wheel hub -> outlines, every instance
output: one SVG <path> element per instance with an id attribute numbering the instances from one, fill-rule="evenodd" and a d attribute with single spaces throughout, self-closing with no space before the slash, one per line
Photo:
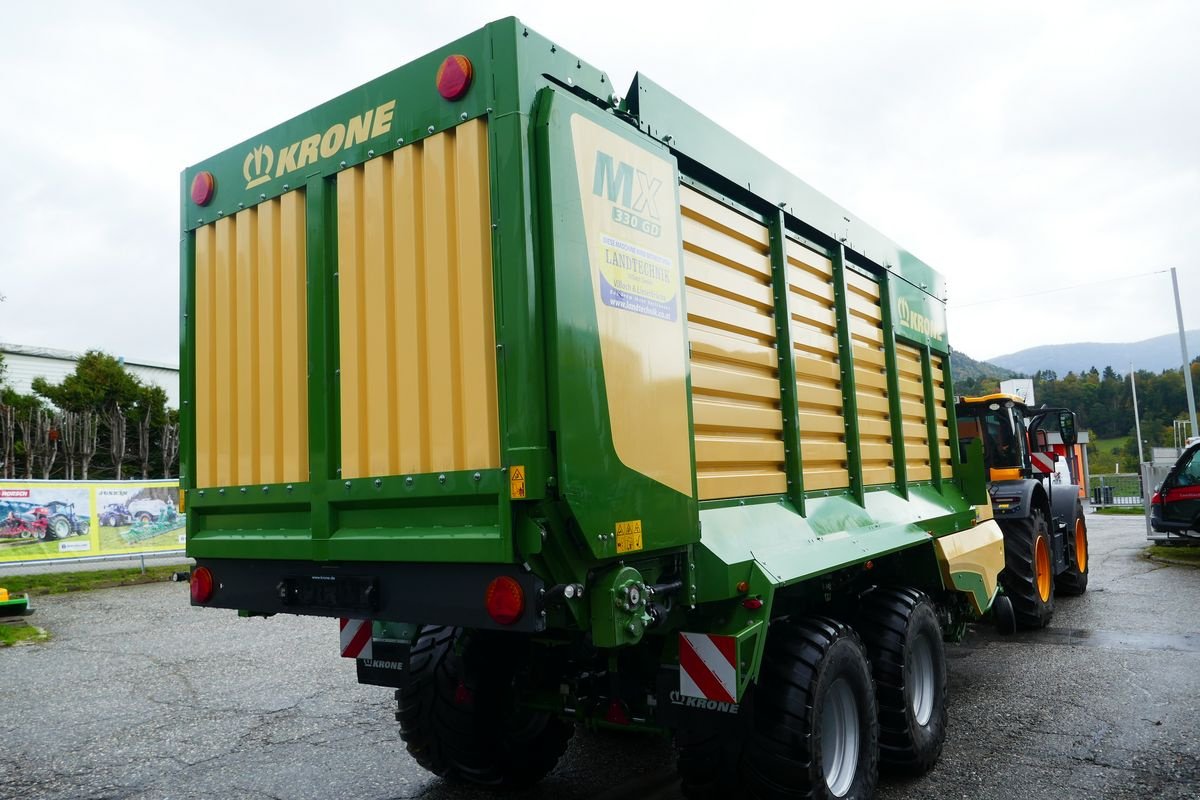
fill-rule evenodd
<path id="1" fill-rule="evenodd" d="M 838 678 L 830 687 L 824 705 L 822 717 L 822 759 L 827 787 L 833 796 L 844 796 L 850 788 L 855 776 L 859 754 L 860 737 L 858 708 L 852 687 L 844 678 Z"/>
<path id="2" fill-rule="evenodd" d="M 932 647 L 926 636 L 919 636 L 913 643 L 908 652 L 908 666 L 910 690 L 910 704 L 913 715 L 918 725 L 923 727 L 928 724 L 932 716 L 934 703 L 935 687 Z"/>

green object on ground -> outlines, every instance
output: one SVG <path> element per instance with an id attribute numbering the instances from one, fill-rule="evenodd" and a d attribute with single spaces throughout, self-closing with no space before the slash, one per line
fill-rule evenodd
<path id="1" fill-rule="evenodd" d="M 178 566 L 159 566 L 147 566 L 144 572 L 139 568 L 116 569 L 5 575 L 0 580 L 11 593 L 20 592 L 27 593 L 31 596 L 62 593 L 166 581 L 182 568 Z"/>

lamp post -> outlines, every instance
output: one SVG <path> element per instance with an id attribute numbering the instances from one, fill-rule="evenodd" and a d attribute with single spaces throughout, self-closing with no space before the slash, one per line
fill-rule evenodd
<path id="1" fill-rule="evenodd" d="M 1200 429 L 1197 425 L 1197 415 L 1194 395 L 1191 378 L 1190 360 L 1188 355 L 1188 351 L 1180 299 L 1176 270 L 1173 266 L 1170 270 L 1173 288 L 1180 342 L 1184 384 L 1186 392 L 1192 435 L 1200 435 Z"/>

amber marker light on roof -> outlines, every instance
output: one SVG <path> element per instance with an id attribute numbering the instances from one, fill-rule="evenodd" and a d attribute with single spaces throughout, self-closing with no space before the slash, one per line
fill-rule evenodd
<path id="1" fill-rule="evenodd" d="M 195 204 L 202 206 L 206 206 L 211 200 L 215 192 L 215 179 L 211 172 L 203 171 L 196 174 L 192 182 L 191 189 L 191 198 Z"/>
<path id="2" fill-rule="evenodd" d="M 451 55 L 444 60 L 437 71 L 436 81 L 438 90 L 442 97 L 449 101 L 457 100 L 464 96 L 469 88 L 473 77 L 473 67 L 471 62 L 467 57 L 460 55 Z"/>

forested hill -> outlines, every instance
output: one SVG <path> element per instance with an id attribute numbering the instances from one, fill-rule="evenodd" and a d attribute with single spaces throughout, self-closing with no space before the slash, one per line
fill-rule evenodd
<path id="1" fill-rule="evenodd" d="M 1036 403 L 1064 407 L 1077 411 L 1081 428 L 1091 431 L 1094 437 L 1101 439 L 1132 437 L 1134 432 L 1133 400 L 1129 375 L 1120 374 L 1112 365 L 1079 372 L 1069 372 L 1061 376 L 1049 370 L 1032 372 Z M 1186 393 L 1181 369 L 1169 369 L 1161 371 L 1137 370 L 1136 382 L 1143 437 L 1152 445 L 1164 446 L 1173 444 L 1173 420 L 1187 417 Z M 997 391 L 1001 380 L 1011 377 L 1023 377 L 988 362 L 976 361 L 956 351 L 952 357 L 952 373 L 956 395 L 980 395 Z M 1193 389 L 1200 392 L 1200 356 L 1191 362 Z"/>
<path id="2" fill-rule="evenodd" d="M 956 392 L 961 395 L 968 393 L 961 387 L 965 384 L 975 385 L 985 379 L 994 379 L 997 383 L 1001 380 L 1020 376 L 1015 372 L 986 361 L 978 361 L 961 352 L 956 351 L 952 354 L 951 363 L 951 370 Z"/>

